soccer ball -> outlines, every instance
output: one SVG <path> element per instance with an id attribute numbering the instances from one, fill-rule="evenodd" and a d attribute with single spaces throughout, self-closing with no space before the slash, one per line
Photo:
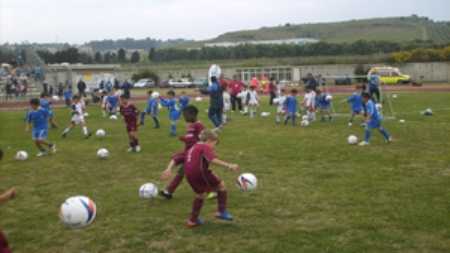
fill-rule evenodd
<path id="1" fill-rule="evenodd" d="M 305 116 L 302 116 L 302 120 L 305 121 L 309 121 L 309 117 L 307 115 L 303 115 Z"/>
<path id="2" fill-rule="evenodd" d="M 15 156 L 15 159 L 20 161 L 24 161 L 28 159 L 28 153 L 25 151 L 18 151 Z"/>
<path id="3" fill-rule="evenodd" d="M 392 97 L 393 98 L 395 99 L 399 96 L 397 94 L 393 94 Z"/>
<path id="4" fill-rule="evenodd" d="M 147 183 L 143 185 L 142 185 L 139 190 L 139 197 L 143 199 L 150 199 L 155 198 L 158 194 L 158 190 L 157 186 L 152 183 Z"/>
<path id="5" fill-rule="evenodd" d="M 270 112 L 262 112 L 261 115 L 261 117 L 266 117 L 270 116 Z"/>
<path id="6" fill-rule="evenodd" d="M 249 173 L 243 173 L 245 174 L 241 174 L 237 179 L 236 183 L 239 189 L 246 192 L 255 190 L 257 186 L 257 179 L 253 174 Z"/>
<path id="7" fill-rule="evenodd" d="M 350 135 L 348 138 L 348 144 L 352 145 L 356 145 L 358 143 L 358 139 L 357 136 L 354 135 Z"/>
<path id="8" fill-rule="evenodd" d="M 201 97 L 196 97 L 195 100 L 196 102 L 200 102 L 204 99 Z"/>
<path id="9" fill-rule="evenodd" d="M 153 92 L 151 95 L 151 97 L 155 99 L 160 97 L 160 93 L 158 92 Z"/>
<path id="10" fill-rule="evenodd" d="M 332 97 L 334 96 L 328 95 L 324 98 L 328 101 L 330 101 L 334 98 Z"/>
<path id="11" fill-rule="evenodd" d="M 399 122 L 403 124 L 403 123 L 407 122 L 403 119 L 400 119 Z"/>
<path id="12" fill-rule="evenodd" d="M 429 108 L 425 110 L 423 114 L 423 115 L 428 116 L 432 116 L 433 114 L 433 112 L 431 108 Z"/>
<path id="13" fill-rule="evenodd" d="M 87 197 L 83 196 L 77 196 L 68 198 L 61 206 L 59 216 L 62 223 L 67 227 L 74 229 L 82 228 L 87 226 L 91 224 L 95 220 L 96 214 L 96 205 L 92 200 Z"/>
<path id="14" fill-rule="evenodd" d="M 101 159 L 105 159 L 109 157 L 109 151 L 107 149 L 103 148 L 99 149 L 97 152 L 97 156 Z"/>
<path id="15" fill-rule="evenodd" d="M 86 112 L 82 115 L 84 115 L 84 117 L 88 117 L 90 115 Z"/>
<path id="16" fill-rule="evenodd" d="M 301 122 L 301 126 L 304 127 L 308 127 L 310 124 L 311 123 L 307 120 L 302 120 Z"/>
<path id="17" fill-rule="evenodd" d="M 98 129 L 96 132 L 96 136 L 100 138 L 102 138 L 106 136 L 106 134 L 105 130 L 101 129 Z"/>
<path id="18" fill-rule="evenodd" d="M 112 120 L 116 120 L 119 118 L 115 115 L 111 115 L 110 118 Z"/>
<path id="19" fill-rule="evenodd" d="M 59 101 L 60 100 L 59 96 L 55 95 L 53 97 L 52 95 L 52 100 L 55 101 Z"/>

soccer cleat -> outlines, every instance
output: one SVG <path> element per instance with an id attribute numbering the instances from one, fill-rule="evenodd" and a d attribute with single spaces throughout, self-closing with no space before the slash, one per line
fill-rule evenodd
<path id="1" fill-rule="evenodd" d="M 215 192 L 210 192 L 207 197 L 207 199 L 213 199 L 217 198 L 217 193 Z"/>
<path id="2" fill-rule="evenodd" d="M 233 219 L 232 215 L 227 211 L 223 211 L 225 212 L 217 212 L 215 216 L 218 220 L 219 219 L 227 221 L 232 221 Z"/>
<path id="3" fill-rule="evenodd" d="M 54 144 L 52 144 L 49 146 L 50 148 L 51 153 L 55 154 L 57 152 L 56 145 Z"/>
<path id="4" fill-rule="evenodd" d="M 141 152 L 141 148 L 138 144 L 138 146 L 135 146 L 135 150 L 133 150 L 137 153 Z"/>
<path id="5" fill-rule="evenodd" d="M 160 195 L 163 197 L 168 200 L 172 199 L 173 195 L 166 190 L 162 190 L 161 192 L 160 190 Z"/>
<path id="6" fill-rule="evenodd" d="M 202 219 L 198 218 L 195 222 L 190 220 L 190 218 L 186 223 L 186 227 L 189 228 L 193 228 L 203 225 L 204 223 Z"/>
<path id="7" fill-rule="evenodd" d="M 359 143 L 359 146 L 365 146 L 369 145 L 369 143 L 365 141 L 363 141 Z"/>
<path id="8" fill-rule="evenodd" d="M 390 137 L 386 140 L 384 141 L 388 144 L 389 144 L 393 142 L 393 139 L 394 138 Z"/>
<path id="9" fill-rule="evenodd" d="M 66 138 L 67 137 L 67 133 L 63 133 L 61 136 L 62 138 Z"/>
<path id="10" fill-rule="evenodd" d="M 35 156 L 40 157 L 42 157 L 48 155 L 48 153 L 46 152 L 40 152 Z"/>
<path id="11" fill-rule="evenodd" d="M 126 151 L 130 152 L 128 153 L 135 152 L 134 148 L 133 147 L 129 147 L 131 148 L 127 148 L 129 149 Z"/>

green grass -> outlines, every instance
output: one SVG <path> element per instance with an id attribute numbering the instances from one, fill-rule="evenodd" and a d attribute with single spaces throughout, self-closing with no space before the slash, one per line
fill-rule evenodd
<path id="1" fill-rule="evenodd" d="M 16 199 L 0 207 L 0 226 L 6 232 L 14 252 L 21 253 L 38 252 L 42 253 L 93 252 L 350 252 L 450 252 L 450 145 L 449 140 L 450 126 L 449 93 L 402 93 L 393 102 L 399 118 L 407 119 L 405 125 L 388 119 L 384 124 L 397 141 L 390 145 L 383 144 L 380 134 L 374 132 L 372 146 L 362 148 L 345 144 L 349 134 L 363 135 L 360 127 L 347 128 L 345 117 L 338 117 L 334 123 L 316 123 L 308 128 L 276 126 L 271 118 L 259 118 L 252 120 L 235 115 L 232 122 L 224 131 L 217 152 L 222 159 L 241 164 L 242 172 L 253 172 L 259 178 L 259 188 L 254 193 L 240 193 L 233 184 L 237 175 L 218 168 L 214 169 L 225 181 L 229 189 L 229 209 L 236 218 L 231 224 L 213 220 L 212 215 L 216 205 L 215 201 L 207 201 L 202 213 L 208 224 L 191 231 L 182 226 L 190 211 L 193 193 L 184 181 L 172 201 L 157 199 L 149 202 L 138 199 L 138 187 L 145 182 L 154 182 L 163 187 L 158 177 L 173 153 L 183 148 L 180 142 L 168 137 L 168 121 L 165 111 L 162 116 L 164 129 L 154 130 L 148 125 L 140 129 L 140 138 L 144 151 L 139 154 L 126 154 L 127 138 L 122 121 L 112 121 L 101 118 L 98 107 L 89 107 L 88 125 L 93 130 L 103 127 L 109 133 L 106 139 L 83 140 L 79 128 L 64 140 L 60 139 L 58 131 L 51 130 L 50 139 L 56 141 L 59 151 L 55 156 L 34 158 L 36 151 L 28 134 L 23 131 L 23 111 L 0 112 L 0 146 L 7 152 L 0 169 L 0 189 L 17 186 L 18 194 Z M 86 194 L 96 202 L 98 211 L 96 221 L 86 229 L 72 231 L 63 227 L 58 218 L 59 206 L 68 196 Z M 28 161 L 21 162 L 13 160 L 14 153 L 22 148 L 32 155 Z M 58 109 L 55 114 L 61 127 L 69 120 L 67 109 Z M 111 153 L 110 159 L 102 161 L 96 158 L 96 149 L 107 147 Z M 426 118 L 418 112 L 428 107 L 435 109 L 435 116 Z M 337 102 L 344 97 L 336 96 L 335 103 L 337 112 L 346 112 L 346 106 Z M 206 103 L 201 103 L 202 121 L 210 126 L 205 116 Z M 183 124 L 179 124 L 179 133 L 184 132 Z M 265 106 L 264 111 L 274 110 Z"/>

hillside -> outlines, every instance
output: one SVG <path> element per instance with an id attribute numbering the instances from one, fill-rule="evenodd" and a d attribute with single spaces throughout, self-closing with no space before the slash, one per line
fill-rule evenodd
<path id="1" fill-rule="evenodd" d="M 437 43 L 450 43 L 450 22 L 435 22 L 424 17 L 411 16 L 409 17 L 379 18 L 330 23 L 324 23 L 293 25 L 287 24 L 283 26 L 273 27 L 265 27 L 260 29 L 254 30 L 239 31 L 226 33 L 207 42 L 236 42 L 252 40 L 268 40 L 298 38 L 315 38 L 324 41 L 337 43 L 348 42 L 352 42 L 363 39 L 366 40 L 382 40 L 395 42 L 399 42 L 415 40 L 431 40 Z"/>

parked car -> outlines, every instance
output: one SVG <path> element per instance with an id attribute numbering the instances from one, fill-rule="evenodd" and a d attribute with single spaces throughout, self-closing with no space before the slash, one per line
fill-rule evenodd
<path id="1" fill-rule="evenodd" d="M 407 84 L 411 83 L 411 77 L 408 75 L 402 74 L 398 68 L 390 67 L 373 67 L 368 73 L 368 78 L 369 80 L 371 75 L 375 74 L 379 75 L 380 79 L 381 82 L 385 84 L 391 84 L 389 85 L 400 84 Z"/>
<path id="2" fill-rule="evenodd" d="M 155 82 L 153 80 L 149 79 L 142 79 L 140 80 L 134 84 L 134 88 L 151 88 L 156 87 Z"/>
<path id="3" fill-rule="evenodd" d="M 196 79 L 192 81 L 192 85 L 197 88 L 199 88 L 203 87 L 208 86 L 208 79 L 206 78 L 202 78 L 204 79 Z"/>
<path id="4" fill-rule="evenodd" d="M 183 79 L 179 80 L 176 81 L 171 79 L 170 81 L 169 79 L 169 86 L 172 88 L 189 88 L 193 87 L 193 83 L 187 79 Z"/>

